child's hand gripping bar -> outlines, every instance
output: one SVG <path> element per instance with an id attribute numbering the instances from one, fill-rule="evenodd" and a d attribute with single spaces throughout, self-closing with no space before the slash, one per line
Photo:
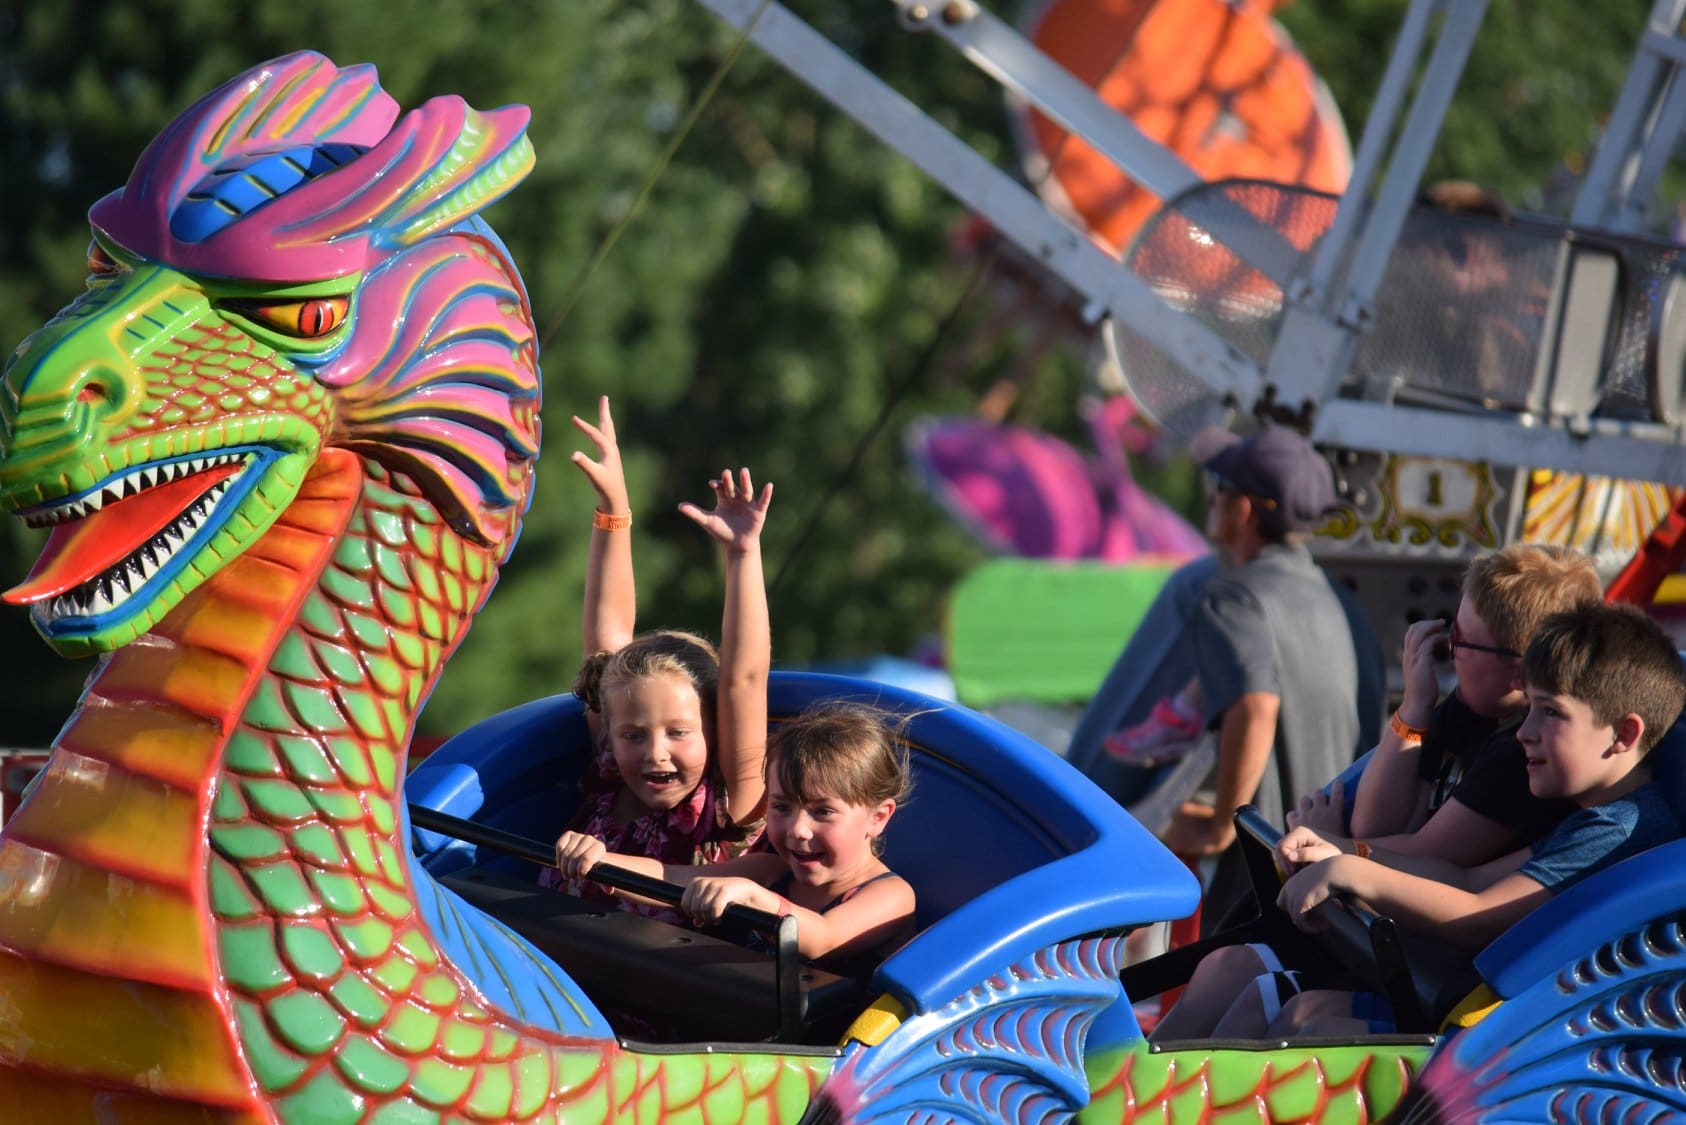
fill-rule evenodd
<path id="1" fill-rule="evenodd" d="M 778 1040 L 793 1038 L 799 1031 L 802 1005 L 798 976 L 800 961 L 797 945 L 797 922 L 793 916 L 781 916 L 739 904 L 730 904 L 723 916 L 773 938 L 776 944 L 776 998 L 779 1022 Z M 494 827 L 470 821 L 412 803 L 408 807 L 412 826 L 509 854 L 545 867 L 556 867 L 554 847 Z M 684 889 L 679 885 L 600 862 L 586 876 L 590 881 L 671 906 L 679 907 Z"/>

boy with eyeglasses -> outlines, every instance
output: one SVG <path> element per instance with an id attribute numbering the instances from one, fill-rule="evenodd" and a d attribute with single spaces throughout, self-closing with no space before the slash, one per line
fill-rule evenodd
<path id="1" fill-rule="evenodd" d="M 1541 840 L 1474 868 L 1373 849 L 1352 856 L 1303 828 L 1290 833 L 1278 844 L 1283 858 L 1300 867 L 1281 890 L 1278 905 L 1301 926 L 1316 927 L 1310 912 L 1331 896 L 1350 895 L 1393 917 L 1405 928 L 1434 935 L 1464 950 L 1479 949 L 1556 894 L 1599 871 L 1682 835 L 1676 810 L 1653 779 L 1648 755 L 1680 714 L 1686 699 L 1686 670 L 1672 640 L 1658 624 L 1633 607 L 1596 604 L 1552 616 L 1542 624 L 1521 660 L 1528 712 L 1519 730 L 1530 791 L 1537 797 L 1569 801 L 1574 811 Z M 1388 1030 L 1388 1014 L 1373 995 L 1322 989 L 1294 995 L 1266 1033 L 1339 1035 Z"/>
<path id="2" fill-rule="evenodd" d="M 1339 834 L 1343 796 L 1339 788 L 1303 799 L 1288 819 L 1292 828 L 1307 828 L 1344 852 L 1431 857 L 1468 869 L 1541 838 L 1574 809 L 1573 802 L 1532 794 L 1529 787 L 1526 755 L 1516 735 L 1528 706 L 1520 682 L 1521 653 L 1549 615 L 1599 603 L 1600 584 L 1589 558 L 1570 548 L 1516 543 L 1473 560 L 1465 574 L 1463 597 L 1452 624 L 1434 618 L 1412 624 L 1403 641 L 1404 698 L 1360 778 L 1351 819 L 1353 839 Z M 1203 961 L 1195 981 L 1153 1034 L 1159 1040 L 1198 1038 L 1218 1033 L 1247 1037 L 1265 1034 L 1287 997 L 1301 986 L 1298 970 L 1315 965 L 1321 952 L 1303 944 L 1295 949 L 1242 945 L 1220 948 Z M 1445 647 L 1458 675 L 1456 688 L 1441 702 L 1435 661 Z"/>
<path id="3" fill-rule="evenodd" d="M 1467 867 L 1482 863 L 1543 835 L 1572 809 L 1566 802 L 1538 798 L 1529 793 L 1523 752 L 1514 735 L 1527 707 L 1519 679 L 1520 657 L 1543 620 L 1553 614 L 1600 601 L 1601 586 L 1589 558 L 1569 547 L 1517 544 L 1473 559 L 1465 575 L 1463 599 L 1451 624 L 1432 618 L 1409 627 L 1403 645 L 1404 692 L 1402 701 L 1364 771 L 1352 802 L 1350 835 L 1404 854 L 1432 855 Z M 1290 827 L 1305 825 L 1331 840 L 1343 839 L 1340 812 L 1344 794 L 1336 787 L 1326 798 L 1320 793 L 1305 797 L 1287 819 Z M 1436 658 L 1445 651 L 1457 673 L 1456 687 L 1440 702 Z"/>

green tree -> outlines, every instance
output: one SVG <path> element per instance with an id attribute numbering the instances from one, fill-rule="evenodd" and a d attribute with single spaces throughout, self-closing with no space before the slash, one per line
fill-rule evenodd
<path id="1" fill-rule="evenodd" d="M 375 62 L 385 87 L 406 107 L 438 93 L 461 93 L 472 105 L 530 104 L 537 170 L 489 215 L 522 267 L 542 329 L 548 448 L 520 548 L 422 720 L 439 732 L 568 684 L 577 660 L 578 609 L 592 495 L 568 463 L 570 413 L 589 413 L 599 392 L 612 395 L 623 435 L 637 526 L 642 622 L 717 631 L 720 582 L 709 544 L 674 509 L 724 466 L 745 464 L 779 485 L 766 543 L 774 594 L 775 657 L 786 662 L 908 649 L 939 629 L 945 591 L 980 553 L 909 480 L 898 434 L 917 413 L 966 410 L 1013 359 L 1011 338 L 981 352 L 962 370 L 926 362 L 935 330 L 956 306 L 955 339 L 979 334 L 998 314 L 984 298 L 961 305 L 969 276 L 949 247 L 959 208 L 937 187 L 750 47 L 743 53 L 629 223 L 628 210 L 737 37 L 689 0 L 413 0 L 391 5 L 303 0 L 284 5 L 232 5 L 223 0 L 16 0 L 0 9 L 0 155 L 9 174 L 0 180 L 0 342 L 17 342 L 82 287 L 87 205 L 121 183 L 150 136 L 191 100 L 256 61 L 309 46 L 342 63 Z M 1497 0 L 1481 50 L 1430 173 L 1481 179 L 1525 202 L 1565 156 L 1584 144 L 1623 70 L 1640 20 L 1557 0 L 1530 5 Z M 1011 160 L 1000 97 L 991 84 L 935 41 L 898 31 L 892 6 L 801 2 L 793 7 L 994 159 Z M 1404 0 L 1304 1 L 1283 13 L 1353 123 L 1361 120 Z M 44 743 L 69 710 L 85 667 L 42 659 L 20 611 L 0 611 L 0 646 L 16 679 L 4 705 L 7 743 Z M 1071 434 L 1084 357 L 1055 353 L 1039 368 L 1020 401 L 1018 419 Z M 0 570 L 15 581 L 41 546 L 39 536 L 10 525 L 0 535 Z M 613 232 L 619 241 L 573 299 L 582 269 Z"/>

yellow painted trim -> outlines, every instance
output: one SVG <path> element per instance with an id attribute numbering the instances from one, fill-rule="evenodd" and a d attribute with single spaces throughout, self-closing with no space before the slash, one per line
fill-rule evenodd
<path id="1" fill-rule="evenodd" d="M 858 1016 L 843 1035 L 842 1042 L 857 1041 L 867 1046 L 876 1046 L 897 1029 L 908 1014 L 907 1009 L 891 995 L 883 994 Z"/>
<path id="2" fill-rule="evenodd" d="M 1462 1000 L 1446 1018 L 1441 1027 L 1442 1032 L 1455 1028 L 1467 1028 L 1481 1021 L 1502 1003 L 1501 998 L 1497 997 L 1486 984 L 1481 984 Z"/>
<path id="3" fill-rule="evenodd" d="M 1686 603 L 1686 575 L 1672 574 L 1665 577 L 1661 583 L 1653 599 L 1653 604 L 1677 604 Z"/>

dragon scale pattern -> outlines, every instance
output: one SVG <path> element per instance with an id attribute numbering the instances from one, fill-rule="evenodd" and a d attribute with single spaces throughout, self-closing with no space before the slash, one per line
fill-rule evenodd
<path id="1" fill-rule="evenodd" d="M 746 1111 L 771 1121 L 795 1119 L 827 1068 L 824 1061 L 642 1055 L 594 1042 L 571 1043 L 530 1031 L 482 1004 L 470 984 L 437 952 L 415 909 L 400 851 L 396 805 L 403 753 L 416 706 L 485 595 L 496 561 L 493 552 L 457 537 L 410 482 L 371 467 L 333 558 L 274 652 L 226 750 L 211 810 L 210 898 L 237 1022 L 257 1083 L 287 1121 L 570 1121 L 654 1119 L 692 1107 L 711 1120 L 733 1120 Z"/>
<path id="2" fill-rule="evenodd" d="M 1370 1047 L 1152 1052 L 1143 1044 L 1101 1053 L 1087 1060 L 1092 1091 L 1090 1104 L 1079 1116 L 1079 1121 L 1124 1125 L 1189 1121 L 1329 1122 L 1366 1122 L 1382 1120 L 1403 1098 L 1427 1051 L 1419 1046 L 1376 1049 Z"/>
<path id="3" fill-rule="evenodd" d="M 538 354 L 525 291 L 500 242 L 475 212 L 517 183 L 533 163 L 520 106 L 478 113 L 455 98 L 436 98 L 401 119 L 371 71 L 304 52 L 258 66 L 191 106 L 144 154 L 128 186 L 94 205 L 89 289 L 11 354 L 0 383 L 0 499 L 52 533 L 34 572 L 7 599 L 30 606 L 36 629 L 64 655 L 104 654 L 40 779 L 0 838 L 0 1096 L 42 1120 L 120 1122 L 474 1122 L 796 1119 L 831 1065 L 820 1056 L 636 1053 L 607 1038 L 547 1031 L 490 1002 L 441 951 L 417 907 L 399 801 L 414 716 L 491 588 L 528 505 L 538 444 Z"/>

